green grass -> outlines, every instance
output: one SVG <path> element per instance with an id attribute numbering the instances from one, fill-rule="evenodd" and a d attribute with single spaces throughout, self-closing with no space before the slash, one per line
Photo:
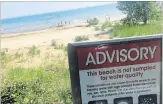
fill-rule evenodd
<path id="1" fill-rule="evenodd" d="M 147 35 L 158 34 L 162 32 L 162 28 L 161 23 L 154 23 L 145 25 L 129 26 L 121 25 L 116 26 L 113 32 L 112 37 L 125 37 L 140 36 Z"/>
<path id="2" fill-rule="evenodd" d="M 56 40 L 52 40 L 51 42 L 51 46 L 53 46 L 55 50 L 56 49 L 63 49 L 64 51 L 65 47 L 63 44 L 57 44 Z"/>
<path id="3" fill-rule="evenodd" d="M 71 97 L 70 81 L 69 72 L 68 68 L 65 61 L 67 60 L 63 59 L 60 59 L 58 56 L 58 59 L 54 59 L 53 63 L 49 63 L 50 67 L 46 64 L 44 67 L 42 66 L 35 68 L 28 68 L 18 67 L 9 69 L 6 73 L 4 77 L 2 91 L 2 96 L 8 98 L 6 97 L 7 95 L 10 99 L 14 99 L 17 103 L 15 104 L 51 104 L 57 101 L 62 101 L 66 103 L 64 104 L 69 104 L 72 102 Z M 8 101 L 3 99 L 2 98 L 3 102 Z M 51 68 L 51 70 L 47 70 L 50 68 Z"/>
<path id="4" fill-rule="evenodd" d="M 53 48 L 58 49 L 64 49 L 66 47 L 62 44 L 58 44 Z"/>
<path id="5" fill-rule="evenodd" d="M 23 57 L 23 53 L 16 52 L 15 54 L 15 58 L 18 58 Z"/>
<path id="6" fill-rule="evenodd" d="M 36 46 L 32 46 L 29 50 L 28 54 L 31 56 L 39 55 L 40 54 L 40 50 L 39 49 L 38 50 Z"/>
<path id="7" fill-rule="evenodd" d="M 57 44 L 56 45 L 56 40 L 52 40 L 51 42 L 51 46 L 56 46 Z"/>
<path id="8" fill-rule="evenodd" d="M 105 22 L 101 27 L 101 31 L 102 29 L 103 31 L 108 28 L 113 26 L 112 25 L 110 22 L 106 21 Z"/>
<path id="9" fill-rule="evenodd" d="M 5 53 L 7 52 L 2 51 L 1 53 L 2 65 L 3 69 L 4 68 L 9 66 L 6 66 L 8 62 L 12 61 L 13 60 L 12 55 Z"/>
<path id="10" fill-rule="evenodd" d="M 9 62 L 14 60 L 16 56 L 17 57 L 25 57 L 20 55 L 21 53 L 8 54 L 5 52 L 1 52 L 1 57 L 2 57 L 4 61 L 5 59 L 3 68 L 4 66 L 3 74 L 2 79 L 3 77 L 1 88 L 1 96 L 2 100 L 1 103 L 4 104 L 12 104 L 12 102 L 15 104 L 52 104 L 56 102 L 59 102 L 59 104 L 62 102 L 65 104 L 71 104 L 72 102 L 72 96 L 70 83 L 70 79 L 68 67 L 67 56 L 67 48 L 63 45 L 59 45 L 60 49 L 62 49 L 64 54 L 57 54 L 57 57 L 54 53 L 54 56 L 47 53 L 47 56 L 45 60 L 43 57 L 42 61 L 45 63 L 39 66 L 35 67 L 27 67 L 29 68 L 11 66 L 10 67 Z M 34 46 L 29 50 L 28 54 L 33 55 L 37 55 L 38 48 Z M 13 59 L 8 57 L 13 56 Z M 43 54 L 42 52 L 40 55 Z"/>
<path id="11" fill-rule="evenodd" d="M 81 36 L 76 36 L 74 40 L 75 42 L 86 41 L 84 40 L 89 40 L 88 36 L 83 35 Z"/>
<path id="12" fill-rule="evenodd" d="M 2 60 L 5 60 L 7 56 L 6 54 L 7 53 L 3 51 L 2 50 L 1 55 Z"/>
<path id="13" fill-rule="evenodd" d="M 101 30 L 100 27 L 95 27 L 95 31 L 97 31 Z"/>

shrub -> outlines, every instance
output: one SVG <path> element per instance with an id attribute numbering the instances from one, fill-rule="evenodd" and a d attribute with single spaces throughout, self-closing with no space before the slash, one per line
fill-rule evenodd
<path id="1" fill-rule="evenodd" d="M 88 36 L 83 35 L 81 36 L 76 36 L 74 40 L 76 42 L 82 41 L 89 40 Z"/>
<path id="2" fill-rule="evenodd" d="M 64 45 L 62 44 L 58 44 L 56 48 L 57 49 L 64 49 Z"/>
<path id="3" fill-rule="evenodd" d="M 64 104 L 60 102 L 64 102 L 66 104 L 72 104 L 72 97 L 70 85 L 70 79 L 68 67 L 67 56 L 64 56 L 64 54 L 59 54 L 57 57 L 55 52 L 53 55 L 52 53 L 48 51 L 49 53 L 45 54 L 47 55 L 47 60 L 44 60 L 44 58 L 40 58 L 46 63 L 40 65 L 40 66 L 24 68 L 23 65 L 20 67 L 13 66 L 8 63 L 9 61 L 6 62 L 7 70 L 4 70 L 2 75 L 3 75 L 1 87 L 1 103 L 4 104 L 53 104 L 57 102 L 59 102 L 56 104 Z M 34 46 L 30 48 L 28 54 L 33 55 L 37 54 L 38 49 Z M 8 61 L 9 60 L 13 61 L 13 63 L 16 62 L 12 60 L 7 56 L 11 54 L 3 52 L 1 54 L 2 57 L 6 57 Z M 56 45 L 61 48 L 67 53 L 67 47 L 66 47 L 62 44 L 60 45 Z M 15 54 L 11 56 L 15 57 Z M 22 60 L 24 57 L 23 55 Z"/>
<path id="4" fill-rule="evenodd" d="M 102 30 L 106 30 L 105 29 L 112 26 L 112 24 L 110 22 L 106 21 L 101 27 Z"/>
<path id="5" fill-rule="evenodd" d="M 23 53 L 20 53 L 16 52 L 15 54 L 15 58 L 19 58 L 23 56 Z"/>
<path id="6" fill-rule="evenodd" d="M 100 21 L 96 18 L 91 19 L 87 20 L 88 26 L 97 25 L 99 22 Z"/>
<path id="7" fill-rule="evenodd" d="M 117 22 L 114 24 L 114 27 L 118 27 L 122 25 L 121 23 Z"/>
<path id="8" fill-rule="evenodd" d="M 29 50 L 28 54 L 32 56 L 40 54 L 40 50 L 35 47 L 37 46 L 32 46 Z"/>
<path id="9" fill-rule="evenodd" d="M 137 20 L 133 18 L 134 19 L 127 17 L 122 19 L 121 20 L 122 24 L 124 25 L 133 26 L 138 25 L 140 21 Z"/>
<path id="10" fill-rule="evenodd" d="M 58 44 L 54 46 L 54 49 L 64 49 L 65 46 L 62 44 Z"/>
<path id="11" fill-rule="evenodd" d="M 101 29 L 99 27 L 95 27 L 95 31 L 99 31 Z"/>
<path id="12" fill-rule="evenodd" d="M 125 25 L 117 26 L 113 31 L 113 32 L 112 36 L 115 37 L 127 37 L 136 36 L 149 35 L 158 34 L 162 32 L 162 28 L 161 23 L 155 23 L 151 24 L 143 25 L 129 26 Z"/>
<path id="13" fill-rule="evenodd" d="M 56 46 L 56 40 L 52 40 L 51 42 L 51 46 Z"/>
<path id="14" fill-rule="evenodd" d="M 6 54 L 3 50 L 1 53 L 1 56 L 2 60 L 6 58 Z"/>
<path id="15" fill-rule="evenodd" d="M 62 44 L 58 44 L 57 45 L 56 40 L 52 40 L 51 45 L 52 47 L 53 45 L 54 49 L 64 49 L 66 47 Z"/>
<path id="16" fill-rule="evenodd" d="M 62 101 L 63 99 L 64 103 L 65 104 L 72 104 L 72 93 L 70 88 L 66 88 L 66 89 L 60 91 L 59 95 Z"/>
<path id="17" fill-rule="evenodd" d="M 1 54 L 2 66 L 5 67 L 7 63 L 7 62 L 11 61 L 12 58 L 11 55 L 6 54 L 6 52 L 4 51 L 2 51 Z"/>
<path id="18" fill-rule="evenodd" d="M 33 69 L 31 68 L 27 69 L 23 68 L 16 68 L 9 70 L 9 71 L 6 77 L 7 79 L 3 85 L 1 92 L 1 96 L 2 104 L 7 104 L 6 102 L 16 102 L 16 104 L 51 104 L 55 102 L 57 101 L 55 100 L 66 102 L 64 103 L 68 104 L 72 103 L 71 94 L 70 84 L 69 77 L 69 71 L 64 69 L 63 71 L 62 68 L 64 68 L 63 65 L 60 65 L 60 70 L 55 71 L 55 73 L 49 72 L 45 70 L 46 69 L 40 67 L 40 68 Z M 8 104 L 13 104 L 14 103 L 10 103 Z"/>

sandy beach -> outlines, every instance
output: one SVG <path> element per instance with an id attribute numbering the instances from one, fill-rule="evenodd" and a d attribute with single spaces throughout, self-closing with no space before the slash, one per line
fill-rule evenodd
<path id="1" fill-rule="evenodd" d="M 50 45 L 52 40 L 56 40 L 57 43 L 67 45 L 67 43 L 72 42 L 73 42 L 75 37 L 78 36 L 83 35 L 87 35 L 89 38 L 89 40 L 96 40 L 107 39 L 110 37 L 106 34 L 104 34 L 100 36 L 95 36 L 95 34 L 99 34 L 103 31 L 95 31 L 95 27 L 87 27 L 87 23 L 80 23 L 79 21 L 79 23 L 63 27 L 59 28 L 50 29 L 35 31 L 31 32 L 27 32 L 12 34 L 6 34 L 1 36 L 1 46 L 2 50 L 5 49 L 10 50 L 14 50 L 28 48 L 34 46 L 32 45 L 39 46 L 46 45 Z M 100 22 L 101 23 L 105 22 L 105 17 L 98 18 Z M 120 18 L 118 17 L 114 18 L 110 21 L 120 20 Z"/>

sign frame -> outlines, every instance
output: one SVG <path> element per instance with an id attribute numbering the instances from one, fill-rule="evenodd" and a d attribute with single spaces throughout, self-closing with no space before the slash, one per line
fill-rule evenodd
<path id="1" fill-rule="evenodd" d="M 160 84 L 160 104 L 162 104 L 162 77 L 163 73 L 162 68 L 163 70 L 162 65 L 163 64 L 162 62 L 163 58 L 162 57 L 163 41 L 162 43 L 163 37 L 163 35 L 161 34 L 154 34 L 156 35 L 142 36 L 132 37 L 126 38 L 112 39 L 108 40 L 96 41 L 80 42 L 69 43 L 68 46 L 68 55 L 69 67 L 71 83 L 72 92 L 73 104 L 83 104 L 82 101 L 81 93 L 80 80 L 79 72 L 78 61 L 77 51 L 76 48 L 79 47 L 83 47 L 81 48 L 88 47 L 99 47 L 107 45 L 111 45 L 126 44 L 140 42 L 151 41 L 156 40 L 160 40 L 161 44 L 161 62 Z"/>

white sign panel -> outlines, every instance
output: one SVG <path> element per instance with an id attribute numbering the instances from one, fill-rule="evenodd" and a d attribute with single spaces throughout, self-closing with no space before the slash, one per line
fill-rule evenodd
<path id="1" fill-rule="evenodd" d="M 161 104 L 161 97 L 162 65 L 162 43 L 161 39 L 151 39 L 144 41 L 135 41 L 128 43 L 123 42 L 114 44 L 109 43 L 109 44 L 102 47 L 98 47 L 94 45 L 85 47 L 76 47 L 77 59 L 78 64 L 79 80 L 80 86 L 81 104 Z"/>

